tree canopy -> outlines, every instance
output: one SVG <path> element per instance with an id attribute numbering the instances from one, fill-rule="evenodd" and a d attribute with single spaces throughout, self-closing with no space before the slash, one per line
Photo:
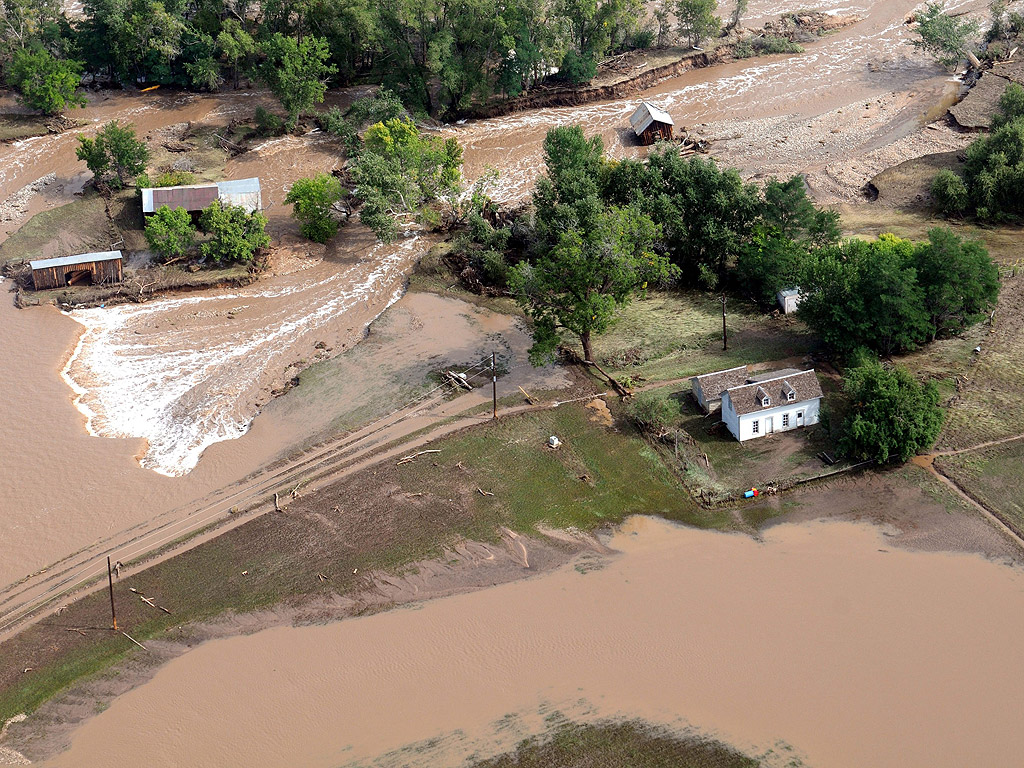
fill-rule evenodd
<path id="1" fill-rule="evenodd" d="M 850 403 L 849 410 L 844 426 L 843 446 L 853 457 L 885 463 L 898 461 L 904 462 L 933 445 L 942 427 L 945 415 L 939 406 L 939 393 L 934 381 L 921 385 L 902 367 L 887 368 L 876 360 L 868 359 L 848 371 L 844 379 L 844 391 Z"/>
<path id="2" fill-rule="evenodd" d="M 973 50 L 980 27 L 979 23 L 974 19 L 949 15 L 945 11 L 944 2 L 928 2 L 924 11 L 918 13 L 916 18 L 918 38 L 911 41 L 914 46 L 930 54 L 941 64 L 950 69 L 955 67 Z"/>
<path id="3" fill-rule="evenodd" d="M 607 331 L 617 310 L 649 286 L 665 283 L 679 274 L 666 257 L 654 251 L 654 244 L 660 235 L 660 227 L 636 207 L 608 205 L 600 198 L 597 176 L 601 173 L 603 148 L 599 138 L 586 140 L 580 127 L 554 128 L 545 138 L 545 154 L 548 171 L 534 196 L 538 229 L 538 256 L 515 266 L 509 280 L 511 289 L 532 320 L 534 344 L 529 359 L 537 365 L 552 359 L 564 329 L 580 339 L 585 360 L 593 360 L 592 336 Z"/>
<path id="4" fill-rule="evenodd" d="M 200 245 L 200 254 L 216 263 L 229 262 L 251 263 L 259 251 L 269 245 L 271 239 L 265 234 L 266 217 L 258 211 L 250 213 L 240 207 L 231 205 L 222 205 L 219 201 L 215 201 L 200 215 L 200 230 L 211 237 Z"/>
<path id="5" fill-rule="evenodd" d="M 337 67 L 329 62 L 330 50 L 325 38 L 309 36 L 299 40 L 277 33 L 263 44 L 261 50 L 266 58 L 259 68 L 260 78 L 280 101 L 288 114 L 288 126 L 293 127 L 300 116 L 324 99 L 328 80 L 337 72 Z"/>
<path id="6" fill-rule="evenodd" d="M 82 64 L 78 61 L 58 59 L 39 45 L 15 51 L 7 72 L 7 83 L 19 93 L 19 99 L 24 106 L 52 115 L 61 114 L 66 108 L 84 106 L 86 99 L 77 89 L 81 82 Z"/>
<path id="7" fill-rule="evenodd" d="M 192 222 L 191 215 L 183 208 L 172 208 L 163 205 L 147 218 L 145 224 L 145 237 L 151 248 L 155 251 L 162 261 L 170 261 L 180 259 L 189 253 L 194 246 L 196 237 L 196 230 Z"/>
<path id="8" fill-rule="evenodd" d="M 414 123 L 407 119 L 392 119 L 372 125 L 365 133 L 362 148 L 351 167 L 351 176 L 355 185 L 354 195 L 363 202 L 359 218 L 383 241 L 393 240 L 398 234 L 398 221 L 434 223 L 440 218 L 434 205 L 441 204 L 453 205 L 461 190 L 462 149 L 453 138 L 443 139 L 422 135 Z"/>
<path id="9" fill-rule="evenodd" d="M 342 199 L 345 193 L 338 179 L 328 174 L 319 174 L 315 177 L 297 179 L 285 197 L 284 203 L 293 205 L 293 215 L 300 223 L 300 230 L 303 236 L 320 243 L 325 243 L 337 233 L 338 223 L 332 212 L 332 207 Z"/>
<path id="10" fill-rule="evenodd" d="M 80 146 L 76 150 L 77 159 L 85 161 L 96 182 L 107 183 L 117 188 L 123 187 L 128 180 L 133 178 L 145 171 L 149 158 L 149 151 L 145 144 L 136 137 L 134 125 L 121 126 L 116 120 L 103 125 L 94 139 L 79 135 Z"/>

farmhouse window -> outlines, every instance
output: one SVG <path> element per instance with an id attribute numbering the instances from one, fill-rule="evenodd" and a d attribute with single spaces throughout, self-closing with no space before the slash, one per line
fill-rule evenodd
<path id="1" fill-rule="evenodd" d="M 782 425 L 784 428 L 789 427 L 790 421 L 790 417 L 788 413 L 782 415 Z"/>
<path id="2" fill-rule="evenodd" d="M 754 420 L 753 422 L 752 420 L 752 433 L 754 434 L 758 434 L 759 432 L 759 422 L 758 420 Z"/>

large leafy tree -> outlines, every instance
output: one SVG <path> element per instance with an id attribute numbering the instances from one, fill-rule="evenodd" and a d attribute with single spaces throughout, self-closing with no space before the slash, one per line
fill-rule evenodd
<path id="1" fill-rule="evenodd" d="M 529 355 L 536 365 L 551 359 L 564 329 L 579 338 L 585 359 L 593 361 L 592 337 L 607 330 L 617 310 L 649 286 L 672 280 L 678 273 L 666 257 L 655 252 L 654 247 L 661 228 L 635 206 L 607 206 L 599 195 L 598 177 L 603 171 L 601 138 L 587 140 L 579 127 L 566 127 L 550 130 L 545 141 L 546 177 L 540 180 L 533 199 L 536 211 L 539 254 L 531 261 L 519 263 L 508 280 L 521 305 L 532 319 L 534 344 Z"/>
<path id="2" fill-rule="evenodd" d="M 928 2 L 924 10 L 916 15 L 918 38 L 911 41 L 915 47 L 932 55 L 939 63 L 948 68 L 953 68 L 967 56 L 973 56 L 973 50 L 979 30 L 979 25 L 976 20 L 965 17 L 958 17 L 947 14 L 943 2 Z"/>
<path id="3" fill-rule="evenodd" d="M 939 206 L 948 213 L 958 214 L 970 212 L 985 220 L 1018 219 L 1024 216 L 1024 151 L 1024 88 L 1016 84 L 1010 84 L 1000 99 L 1000 111 L 995 120 L 993 132 L 974 141 L 967 149 L 967 158 L 962 177 L 951 171 L 943 171 L 936 178 L 931 190 Z"/>
<path id="4" fill-rule="evenodd" d="M 228 64 L 231 70 L 233 87 L 238 89 L 240 73 L 250 67 L 257 49 L 255 41 L 238 20 L 232 19 L 226 19 L 216 38 L 216 48 L 221 60 Z"/>
<path id="5" fill-rule="evenodd" d="M 181 259 L 189 253 L 195 244 L 196 232 L 190 213 L 183 208 L 171 208 L 165 205 L 159 208 L 154 214 L 146 219 L 144 234 L 149 245 L 159 256 L 161 260 L 167 262 Z"/>
<path id="6" fill-rule="evenodd" d="M 884 463 L 896 461 L 904 462 L 933 445 L 942 427 L 944 415 L 939 405 L 939 393 L 934 381 L 921 385 L 902 367 L 885 368 L 876 360 L 863 360 L 862 364 L 849 370 L 844 378 L 844 391 L 850 402 L 849 412 L 845 422 L 843 442 L 845 449 L 856 458 Z"/>
<path id="7" fill-rule="evenodd" d="M 949 228 L 934 228 L 928 232 L 929 239 L 915 248 L 915 263 L 918 281 L 924 292 L 924 304 L 931 323 L 932 338 L 951 335 L 961 331 L 995 305 L 999 291 L 998 271 L 983 244 L 977 240 L 965 241 Z"/>
<path id="8" fill-rule="evenodd" d="M 7 73 L 7 83 L 19 92 L 19 100 L 27 107 L 41 111 L 49 115 L 59 114 L 69 107 L 83 106 L 86 98 L 77 90 L 81 80 L 82 66 L 80 62 L 58 59 L 40 46 L 18 49 L 14 54 Z"/>
<path id="9" fill-rule="evenodd" d="M 323 38 L 311 36 L 299 40 L 277 33 L 264 43 L 261 49 L 266 58 L 259 70 L 261 80 L 265 83 L 279 100 L 288 114 L 288 126 L 293 128 L 301 114 L 323 101 L 328 81 L 338 69 L 329 62 L 330 52 L 328 44 Z"/>
<path id="10" fill-rule="evenodd" d="M 800 305 L 800 315 L 829 345 L 843 353 L 849 353 L 860 347 L 867 347 L 885 355 L 916 348 L 932 335 L 923 289 L 918 282 L 914 261 L 914 244 L 886 233 L 875 241 L 850 240 L 840 246 L 822 249 L 810 258 L 802 280 L 802 287 L 805 293 Z"/>
<path id="11" fill-rule="evenodd" d="M 363 201 L 359 218 L 383 241 L 391 241 L 397 236 L 399 220 L 432 224 L 437 222 L 438 214 L 434 207 L 438 203 L 452 205 L 461 191 L 462 150 L 454 138 L 442 139 L 422 135 L 414 123 L 406 119 L 391 119 L 371 126 L 365 133 L 362 148 L 351 168 L 355 196 Z"/>
<path id="12" fill-rule="evenodd" d="M 181 53 L 186 24 L 174 4 L 166 4 L 157 0 L 84 0 L 86 20 L 81 30 L 81 42 L 86 59 L 94 70 L 106 69 L 110 74 L 123 82 L 133 83 L 141 79 L 169 83 L 174 81 L 173 64 Z"/>
<path id="13" fill-rule="evenodd" d="M 93 139 L 78 135 L 80 144 L 76 151 L 77 158 L 85 161 L 96 182 L 108 183 L 115 188 L 122 188 L 127 181 L 141 174 L 145 169 L 149 159 L 149 151 L 145 144 L 136 137 L 134 126 L 129 124 L 122 126 L 115 120 L 104 125 Z M 113 177 L 108 177 L 109 172 L 113 172 Z"/>
<path id="14" fill-rule="evenodd" d="M 200 216 L 200 230 L 211 236 L 209 240 L 200 244 L 200 250 L 203 256 L 217 263 L 226 262 L 235 262 L 248 263 L 253 261 L 259 251 L 270 243 L 270 239 L 265 232 L 267 218 L 257 211 L 251 213 L 238 206 L 224 205 L 215 200 Z"/>
<path id="15" fill-rule="evenodd" d="M 297 179 L 285 197 L 284 203 L 293 205 L 293 215 L 300 223 L 300 232 L 306 237 L 316 242 L 325 243 L 337 233 L 338 223 L 332 212 L 333 206 L 341 200 L 345 192 L 337 178 L 327 174 L 319 174 L 315 177 Z"/>
<path id="16" fill-rule="evenodd" d="M 698 46 L 704 40 L 719 32 L 721 25 L 721 21 L 715 14 L 717 7 L 717 0 L 679 0 L 676 6 L 676 15 L 679 22 L 679 32 L 687 38 L 691 46 Z"/>

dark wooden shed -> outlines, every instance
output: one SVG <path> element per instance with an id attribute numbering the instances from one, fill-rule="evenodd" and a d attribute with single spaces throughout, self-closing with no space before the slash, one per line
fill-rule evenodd
<path id="1" fill-rule="evenodd" d="M 669 114 L 647 102 L 642 102 L 630 118 L 630 124 L 643 145 L 650 145 L 659 140 L 672 141 L 674 122 Z"/>
<path id="2" fill-rule="evenodd" d="M 101 284 L 111 284 L 121 282 L 123 257 L 120 250 L 92 253 L 49 259 L 30 261 L 32 271 L 33 283 L 36 290 L 78 285 Z"/>

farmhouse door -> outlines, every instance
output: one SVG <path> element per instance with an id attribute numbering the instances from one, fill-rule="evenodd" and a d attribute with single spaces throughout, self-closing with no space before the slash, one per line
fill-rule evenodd
<path id="1" fill-rule="evenodd" d="M 798 411 L 796 415 L 796 426 L 801 428 L 804 424 L 804 411 Z"/>
<path id="2" fill-rule="evenodd" d="M 765 419 L 765 434 L 770 434 L 774 432 L 774 424 L 773 417 L 770 416 Z"/>

